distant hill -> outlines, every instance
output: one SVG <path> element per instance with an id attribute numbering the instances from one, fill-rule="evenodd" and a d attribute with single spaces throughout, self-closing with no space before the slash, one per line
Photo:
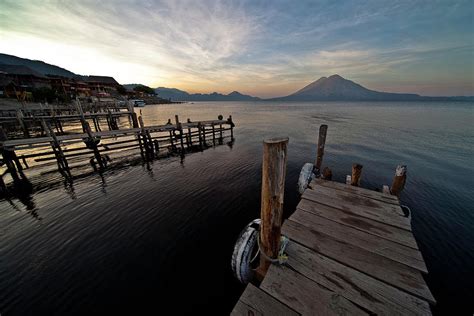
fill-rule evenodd
<path id="1" fill-rule="evenodd" d="M 375 91 L 366 88 L 352 81 L 345 79 L 337 74 L 329 77 L 323 77 L 288 96 L 273 99 L 271 100 L 286 101 L 307 101 L 330 100 L 363 100 L 386 101 L 421 100 L 424 98 L 419 95 L 415 94 L 389 93 Z"/>
<path id="2" fill-rule="evenodd" d="M 170 99 L 174 101 L 255 101 L 260 100 L 260 98 L 242 94 L 236 91 L 234 91 L 228 94 L 227 95 L 215 92 L 208 94 L 200 94 L 202 93 L 191 94 L 185 91 L 173 88 L 160 87 L 155 89 L 155 90 L 159 97 L 166 99 Z"/>
<path id="3" fill-rule="evenodd" d="M 29 68 L 34 71 L 43 75 L 53 75 L 66 77 L 71 78 L 77 76 L 76 74 L 63 68 L 43 62 L 44 61 L 33 60 L 17 57 L 12 55 L 4 54 L 0 53 L 0 64 L 25 66 Z"/>

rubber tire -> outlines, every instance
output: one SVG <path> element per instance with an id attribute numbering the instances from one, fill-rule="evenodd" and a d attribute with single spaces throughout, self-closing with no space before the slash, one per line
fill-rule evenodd
<path id="1" fill-rule="evenodd" d="M 234 275 L 240 282 L 244 284 L 248 284 L 252 280 L 254 276 L 254 270 L 252 269 L 250 260 L 251 260 L 255 253 L 255 247 L 258 247 L 258 241 L 259 229 L 261 221 L 260 219 L 255 219 L 246 226 L 241 232 L 235 244 L 233 252 L 231 265 Z"/>

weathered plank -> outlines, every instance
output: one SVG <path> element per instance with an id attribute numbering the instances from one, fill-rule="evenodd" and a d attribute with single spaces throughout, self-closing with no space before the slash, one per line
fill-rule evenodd
<path id="1" fill-rule="evenodd" d="M 310 185 L 312 186 L 319 185 L 338 190 L 340 190 L 358 195 L 367 197 L 384 202 L 399 205 L 399 199 L 395 196 L 359 187 L 350 186 L 343 183 L 336 182 L 332 181 L 327 181 L 320 179 L 314 179 Z"/>
<path id="2" fill-rule="evenodd" d="M 272 265 L 260 286 L 260 288 L 297 312 L 306 315 L 367 315 L 368 313 L 340 295 L 322 287 L 315 282 L 298 273 L 291 270 L 283 266 L 276 265 Z"/>
<path id="3" fill-rule="evenodd" d="M 434 303 L 433 297 L 424 280 L 419 270 L 375 253 L 358 247 L 351 244 L 334 238 L 328 235 L 307 227 L 291 220 L 286 220 L 282 228 L 282 233 L 288 237 L 294 242 L 298 242 L 304 246 L 355 269 L 371 276 L 393 286 L 406 291 L 414 295 Z"/>
<path id="4" fill-rule="evenodd" d="M 389 285 L 313 251 L 305 247 L 293 242 L 288 245 L 287 252 L 289 258 L 287 265 L 297 272 L 333 291 L 376 314 L 422 315 L 430 313 L 429 303 L 425 301 Z"/>
<path id="5" fill-rule="evenodd" d="M 337 223 L 316 215 L 310 213 L 299 209 L 289 218 L 314 230 L 328 235 L 357 247 L 365 249 L 371 252 L 379 254 L 393 260 L 418 269 L 423 272 L 427 272 L 427 270 L 420 252 L 418 250 L 384 239 L 375 237 L 366 233 L 347 226 L 343 226 Z"/>
<path id="6" fill-rule="evenodd" d="M 313 201 L 346 211 L 351 212 L 357 215 L 371 219 L 389 225 L 395 226 L 406 230 L 411 231 L 411 226 L 408 218 L 392 213 L 388 213 L 386 209 L 378 209 L 362 206 L 355 205 L 348 201 L 341 200 L 334 194 L 327 194 L 321 190 L 316 191 L 311 189 L 307 189 L 302 196 L 302 198 Z"/>
<path id="7" fill-rule="evenodd" d="M 417 244 L 411 232 L 397 227 L 388 225 L 360 216 L 354 214 L 348 211 L 338 209 L 316 202 L 304 199 L 302 199 L 298 205 L 299 208 L 311 213 L 334 221 L 366 232 L 413 248 L 418 249 Z"/>
<path id="8" fill-rule="evenodd" d="M 336 190 L 321 186 L 311 186 L 311 190 L 318 192 L 323 192 L 328 195 L 336 197 L 340 200 L 348 202 L 352 205 L 355 205 L 376 210 L 386 210 L 387 215 L 392 214 L 396 215 L 405 219 L 409 222 L 404 215 L 404 214 L 399 205 L 395 205 L 388 203 L 368 198 L 359 194 L 354 194 L 340 190 Z"/>
<path id="9" fill-rule="evenodd" d="M 248 284 L 245 290 L 242 294 L 238 302 L 235 306 L 231 314 L 231 315 L 236 316 L 260 315 L 283 316 L 288 315 L 293 316 L 299 315 L 298 313 L 291 309 L 274 298 L 262 290 L 256 287 L 251 284 Z"/>

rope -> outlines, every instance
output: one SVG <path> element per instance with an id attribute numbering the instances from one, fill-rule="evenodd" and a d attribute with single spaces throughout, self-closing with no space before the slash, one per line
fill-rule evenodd
<path id="1" fill-rule="evenodd" d="M 283 235 L 281 235 L 280 240 L 280 247 L 277 258 L 274 259 L 270 257 L 262 250 L 260 242 L 260 235 L 259 233 L 257 240 L 258 247 L 258 251 L 257 253 L 251 261 L 252 263 L 259 253 L 264 256 L 264 258 L 272 263 L 277 263 L 281 265 L 281 264 L 285 263 L 288 259 L 288 255 L 284 252 L 289 242 L 289 238 Z"/>

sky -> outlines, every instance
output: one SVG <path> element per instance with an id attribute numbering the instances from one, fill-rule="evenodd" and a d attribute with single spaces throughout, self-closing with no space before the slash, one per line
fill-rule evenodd
<path id="1" fill-rule="evenodd" d="M 178 0 L 160 1 L 133 0 L 99 1 L 44 1 L 0 0 L 0 52 L 54 64 L 79 74 L 110 75 L 122 83 L 141 83 L 154 87 L 173 87 L 192 92 L 214 92 L 228 93 L 234 90 L 260 97 L 286 96 L 323 76 L 338 74 L 374 90 L 393 92 L 417 93 L 423 95 L 474 95 L 474 1 L 414 1 L 306 1 L 302 0 L 294 1 L 182 1 Z"/>

